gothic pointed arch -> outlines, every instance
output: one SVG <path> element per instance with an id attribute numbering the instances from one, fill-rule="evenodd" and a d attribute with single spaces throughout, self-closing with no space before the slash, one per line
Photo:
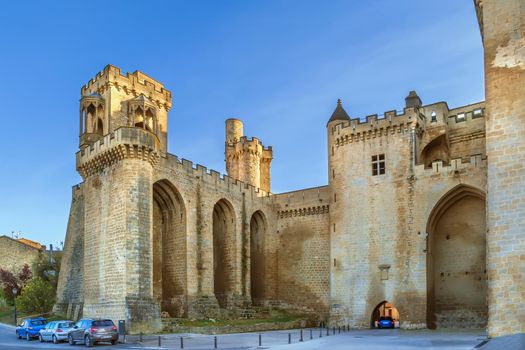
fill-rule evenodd
<path id="1" fill-rule="evenodd" d="M 172 317 L 182 317 L 186 315 L 187 276 L 186 219 L 186 210 L 184 202 L 180 193 L 170 181 L 164 179 L 153 183 L 153 283 L 154 297 L 161 305 L 161 310 L 167 312 Z"/>
<path id="2" fill-rule="evenodd" d="M 482 328 L 486 325 L 487 315 L 486 292 L 486 244 L 485 211 L 485 194 L 482 190 L 468 185 L 460 184 L 444 194 L 431 211 L 427 223 L 427 324 L 429 328 Z"/>
<path id="3" fill-rule="evenodd" d="M 255 305 L 263 304 L 262 303 L 265 297 L 265 238 L 267 230 L 267 221 L 266 216 L 260 209 L 252 214 L 250 221 L 250 287 L 252 302 Z"/>
<path id="4" fill-rule="evenodd" d="M 229 201 L 223 198 L 216 202 L 213 208 L 212 218 L 213 222 L 213 260 L 214 292 L 220 307 L 225 308 L 229 307 L 234 290 L 235 278 L 235 258 L 236 254 L 235 249 L 235 224 L 236 220 L 233 206 Z"/>

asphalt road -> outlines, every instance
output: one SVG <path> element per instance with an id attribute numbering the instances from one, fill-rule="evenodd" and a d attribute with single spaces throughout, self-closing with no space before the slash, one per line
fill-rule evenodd
<path id="1" fill-rule="evenodd" d="M 434 331 L 424 330 L 416 331 L 392 330 L 355 330 L 335 334 L 331 332 L 328 338 L 324 330 L 320 339 L 319 329 L 312 329 L 312 339 L 310 339 L 310 329 L 302 331 L 304 342 L 300 342 L 300 330 L 262 332 L 261 339 L 263 348 L 278 350 L 322 350 L 326 349 L 335 350 L 396 350 L 433 349 L 468 350 L 473 348 L 486 338 L 482 330 L 454 330 Z M 158 336 L 144 336 L 142 343 L 138 343 L 138 337 L 128 337 L 127 344 L 120 344 L 113 346 L 106 344 L 96 344 L 95 349 L 150 349 L 154 350 L 171 349 L 180 349 L 180 340 L 182 335 L 184 341 L 184 349 L 197 349 L 201 350 L 214 348 L 215 335 L 185 334 L 163 334 L 161 338 L 162 347 L 158 346 Z M 76 349 L 85 348 L 84 345 L 71 346 L 65 342 L 57 345 L 50 343 L 41 343 L 36 339 L 29 342 L 17 339 L 14 327 L 0 324 L 0 350 L 9 349 L 17 350 L 34 349 Z M 259 333 L 242 333 L 236 334 L 220 335 L 216 336 L 218 348 L 224 350 L 235 350 L 258 349 Z M 504 343 L 498 343 L 499 340 L 488 342 L 481 350 L 487 349 L 524 350 L 525 335 L 520 338 L 501 339 Z M 291 345 L 287 344 L 290 338 Z"/>
<path id="2" fill-rule="evenodd" d="M 85 348 L 83 345 L 71 346 L 67 343 L 63 343 L 56 345 L 52 343 L 41 343 L 36 339 L 30 341 L 22 340 L 18 339 L 15 334 L 15 327 L 0 324 L 0 349 L 3 350 L 14 349 L 12 350 L 47 349 L 66 349 Z M 125 348 L 129 349 L 132 348 L 132 344 L 128 345 L 121 344 L 117 346 L 105 345 L 101 344 L 96 347 L 102 349 L 106 348 L 109 349 Z"/>

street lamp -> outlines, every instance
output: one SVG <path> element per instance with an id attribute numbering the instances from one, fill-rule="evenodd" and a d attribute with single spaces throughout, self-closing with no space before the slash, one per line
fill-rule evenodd
<path id="1" fill-rule="evenodd" d="M 17 317 L 16 302 L 16 298 L 18 290 L 15 286 L 14 288 L 13 286 L 12 291 L 14 298 L 14 313 L 15 325 L 18 325 L 17 321 Z"/>

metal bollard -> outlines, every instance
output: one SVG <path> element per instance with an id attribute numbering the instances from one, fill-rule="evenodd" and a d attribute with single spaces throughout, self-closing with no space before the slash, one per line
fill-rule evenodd
<path id="1" fill-rule="evenodd" d="M 347 330 L 350 331 L 350 327 L 351 326 L 347 325 Z"/>
<path id="2" fill-rule="evenodd" d="M 303 331 L 301 328 L 300 333 L 300 342 L 303 342 L 304 341 L 303 336 Z"/>
<path id="3" fill-rule="evenodd" d="M 288 333 L 288 344 L 291 344 L 291 333 Z"/>
<path id="4" fill-rule="evenodd" d="M 320 338 L 322 338 L 322 328 L 320 328 L 319 337 Z"/>
<path id="5" fill-rule="evenodd" d="M 338 326 L 338 334 L 342 333 L 341 332 L 341 328 L 342 327 Z"/>
<path id="6" fill-rule="evenodd" d="M 259 347 L 263 346 L 262 345 L 262 334 L 259 334 L 259 340 L 258 338 L 259 342 Z"/>
<path id="7" fill-rule="evenodd" d="M 310 330 L 310 340 L 314 339 L 313 338 L 313 332 L 311 328 Z"/>
<path id="8" fill-rule="evenodd" d="M 333 327 L 333 335 L 335 335 L 335 327 Z"/>
<path id="9" fill-rule="evenodd" d="M 180 340 L 180 348 L 183 349 L 184 348 L 183 337 L 181 337 Z"/>
<path id="10" fill-rule="evenodd" d="M 123 336 L 123 343 L 126 344 L 126 333 L 124 333 Z"/>
<path id="11" fill-rule="evenodd" d="M 158 347 L 161 347 L 161 336 L 158 336 Z"/>
<path id="12" fill-rule="evenodd" d="M 217 349 L 217 336 L 214 336 L 214 349 Z"/>
<path id="13" fill-rule="evenodd" d="M 329 327 L 326 327 L 326 336 L 329 336 Z"/>
<path id="14" fill-rule="evenodd" d="M 142 344 L 143 340 L 143 335 L 141 331 L 139 334 L 139 342 L 141 342 Z"/>

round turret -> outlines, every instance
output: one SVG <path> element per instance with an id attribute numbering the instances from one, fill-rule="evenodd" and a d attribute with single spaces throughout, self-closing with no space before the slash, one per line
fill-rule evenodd
<path id="1" fill-rule="evenodd" d="M 226 143 L 232 143 L 240 140 L 243 135 L 243 123 L 240 119 L 231 118 L 226 120 Z"/>

